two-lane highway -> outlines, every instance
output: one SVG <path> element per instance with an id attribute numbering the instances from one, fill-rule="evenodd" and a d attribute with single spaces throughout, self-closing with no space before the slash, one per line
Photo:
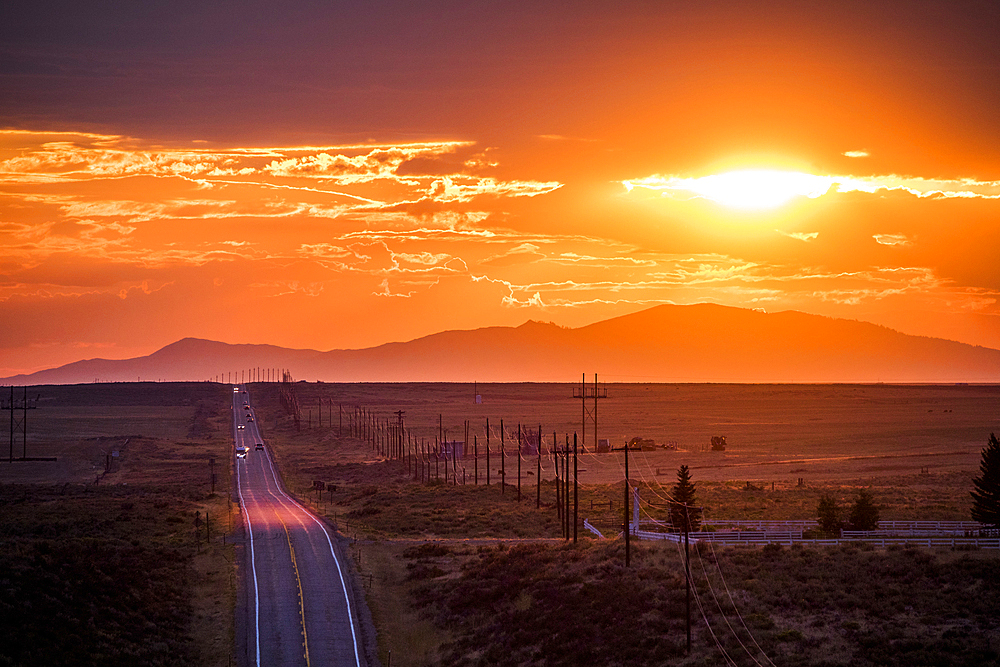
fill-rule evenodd
<path id="1" fill-rule="evenodd" d="M 328 528 L 284 491 L 276 475 L 269 451 L 260 435 L 248 394 L 242 385 L 233 390 L 233 424 L 237 490 L 248 534 L 242 569 L 245 594 L 238 609 L 238 650 L 243 663 L 247 665 L 281 666 L 364 665 L 357 616 L 352 604 L 347 572 L 340 559 Z"/>

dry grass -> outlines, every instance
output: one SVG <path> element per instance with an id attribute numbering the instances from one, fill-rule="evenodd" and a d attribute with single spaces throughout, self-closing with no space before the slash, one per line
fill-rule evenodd
<path id="1" fill-rule="evenodd" d="M 449 438 L 460 437 L 466 418 L 481 430 L 487 416 L 495 426 L 503 419 L 510 435 L 519 421 L 564 435 L 579 429 L 580 407 L 568 385 L 480 385 L 485 404 L 473 405 L 470 385 L 296 385 L 305 408 L 325 399 L 322 428 L 313 420 L 297 433 L 279 407 L 274 386 L 251 388 L 260 426 L 290 489 L 360 540 L 353 547 L 379 633 L 381 658 L 399 664 L 503 664 L 511 655 L 530 665 L 547 649 L 515 631 L 518 623 L 573 628 L 574 641 L 543 662 L 613 646 L 600 629 L 596 646 L 579 646 L 581 633 L 618 598 L 597 589 L 633 575 L 605 569 L 621 559 L 620 543 L 593 541 L 581 531 L 582 546 L 495 549 L 496 541 L 529 541 L 559 536 L 550 461 L 542 472 L 542 509 L 534 508 L 535 461 L 525 460 L 521 503 L 513 486 L 473 486 L 470 461 L 466 461 L 466 486 L 415 485 L 400 462 L 384 461 L 366 444 L 338 435 L 338 404 L 367 406 L 384 419 L 403 409 L 414 437 L 434 439 L 440 414 Z M 613 385 L 601 409 L 602 436 L 617 442 L 637 434 L 680 443 L 681 451 L 640 453 L 630 462 L 632 481 L 639 484 L 647 511 L 655 515 L 680 463 L 689 464 L 709 518 L 812 518 L 820 493 L 832 492 L 846 505 L 859 485 L 873 488 L 884 518 L 967 519 L 969 482 L 988 432 L 999 431 L 1000 392 L 990 387 L 972 387 Z M 217 530 L 228 523 L 225 496 L 209 494 L 208 457 L 217 457 L 218 489 L 229 489 L 229 388 L 203 385 L 103 385 L 43 389 L 42 408 L 29 414 L 29 455 L 58 455 L 57 464 L 0 464 L 0 480 L 46 484 L 90 482 L 106 513 L 147 516 L 142 532 L 126 534 L 159 549 L 187 550 L 183 592 L 189 611 L 183 633 L 199 664 L 226 664 L 232 644 L 232 551 L 217 542 L 198 555 L 191 541 L 194 512 L 212 515 Z M 886 642 L 920 663 L 919 648 L 931 646 L 939 657 L 956 641 L 964 647 L 963 659 L 939 664 L 966 664 L 996 651 L 992 634 L 979 644 L 964 635 L 969 622 L 922 599 L 915 636 L 902 621 L 914 622 L 906 585 L 889 583 L 880 593 L 889 606 L 850 615 L 851 594 L 825 601 L 820 608 L 779 597 L 786 593 L 808 601 L 815 591 L 847 586 L 852 570 L 876 567 L 876 554 L 835 550 L 804 558 L 801 553 L 724 550 L 707 559 L 717 559 L 752 630 L 778 664 L 867 664 L 851 658 Z M 621 454 L 581 457 L 581 514 L 613 532 L 622 520 Z M 994 554 L 951 555 L 967 578 L 945 581 L 922 565 L 927 587 L 969 592 L 984 589 L 986 578 L 975 575 L 977 559 L 992 567 Z M 665 581 L 676 574 L 678 560 L 661 545 L 636 547 L 636 559 L 649 581 Z M 572 573 L 546 570 L 566 557 L 592 572 L 570 585 L 591 592 L 550 607 L 549 590 Z M 489 642 L 468 643 L 466 629 L 496 622 L 492 616 L 467 623 L 447 616 L 459 608 L 471 616 L 499 608 L 511 623 L 493 631 Z M 491 590 L 502 605 L 488 604 L 480 567 L 461 567 L 485 559 L 494 573 L 526 567 L 529 574 Z M 44 509 L 58 506 L 45 492 L 24 502 L 29 514 L 58 539 L 65 522 Z M 675 627 L 674 585 L 662 591 L 663 608 L 649 609 L 635 627 Z M 719 659 L 708 648 L 700 659 L 677 656 L 675 636 L 664 659 L 650 644 L 638 652 L 657 664 L 701 664 Z M 700 451 L 712 435 L 725 434 L 731 447 L 725 454 Z M 906 577 L 918 572 L 905 554 L 884 554 Z M 318 502 L 309 489 L 317 478 L 338 488 Z M 427 540 L 449 545 L 446 553 L 413 550 Z M 102 476 L 107 452 L 120 450 L 118 465 Z M 592 610 L 581 616 L 566 615 L 566 604 Z M 977 611 L 976 622 L 997 625 L 989 613 Z M 157 499 L 151 510 L 131 497 Z M 509 482 L 516 468 L 513 456 L 506 461 Z M 634 609 L 615 611 L 625 620 Z M 698 642 L 710 641 L 702 629 Z"/>
<path id="2" fill-rule="evenodd" d="M 405 571 L 399 565 L 404 562 L 403 553 L 411 544 L 388 541 L 366 542 L 355 544 L 352 552 L 366 590 L 366 599 L 373 616 L 373 620 L 378 630 L 380 662 L 405 667 L 420 667 L 439 663 L 441 656 L 441 644 L 448 637 L 412 604 L 412 594 L 415 587 L 407 580 Z"/>
<path id="3" fill-rule="evenodd" d="M 228 496 L 230 451 L 227 388 L 203 384 L 120 384 L 33 388 L 42 395 L 38 409 L 28 413 L 28 456 L 58 456 L 57 462 L 0 462 L 0 490 L 17 495 L 16 512 L 5 509 L 2 547 L 24 553 L 59 550 L 54 564 L 72 568 L 75 550 L 61 547 L 85 542 L 93 551 L 88 561 L 111 579 L 127 575 L 133 591 L 148 587 L 169 592 L 169 597 L 139 594 L 146 618 L 174 614 L 155 631 L 123 624 L 118 642 L 109 648 L 88 640 L 56 650 L 47 660 L 65 664 L 171 664 L 229 665 L 233 644 L 233 549 L 221 540 L 230 525 Z M 63 584 L 71 597 L 57 598 L 46 610 L 60 620 L 33 619 L 43 628 L 72 622 L 77 602 L 93 598 L 99 617 L 120 618 L 123 605 L 135 606 L 134 599 L 109 597 L 82 581 L 71 579 Z M 27 586 L 27 599 L 42 592 L 36 574 L 29 567 L 16 584 Z M 209 459 L 215 457 L 216 493 L 212 494 Z M 211 521 L 211 542 L 207 541 L 205 516 Z M 24 600 L 6 600 L 15 611 Z M 18 632 L 18 623 L 6 623 L 9 632 Z M 119 452 L 107 471 L 108 454 Z M 196 542 L 195 514 L 201 522 Z"/>
<path id="4" fill-rule="evenodd" d="M 513 423 L 553 424 L 559 432 L 578 430 L 579 402 L 568 400 L 569 386 L 480 386 L 488 407 L 471 405 L 471 387 L 395 385 L 296 385 L 302 405 L 333 399 L 334 411 L 324 404 L 322 428 L 317 423 L 318 407 L 298 433 L 278 406 L 273 386 L 252 389 L 265 432 L 289 486 L 359 541 L 361 574 L 379 633 L 381 657 L 408 664 L 534 664 L 574 664 L 577 650 L 601 650 L 599 646 L 566 647 L 542 660 L 517 624 L 483 633 L 500 608 L 504 619 L 524 618 L 553 632 L 545 618 L 546 565 L 532 561 L 533 585 L 515 577 L 494 592 L 506 601 L 500 606 L 483 594 L 480 566 L 462 568 L 482 557 L 478 548 L 558 536 L 550 461 L 543 474 L 543 509 L 534 510 L 534 476 L 524 475 L 521 504 L 508 489 L 414 484 L 402 463 L 382 460 L 367 444 L 338 435 L 338 403 L 364 405 L 385 419 L 401 408 L 416 437 L 434 437 L 439 413 L 452 438 L 465 420 Z M 846 506 L 859 486 L 872 489 L 886 519 L 968 519 L 970 481 L 989 430 L 996 430 L 1000 393 L 990 387 L 648 387 L 637 385 L 609 388 L 628 408 L 613 409 L 611 398 L 602 407 L 602 422 L 626 435 L 647 435 L 681 442 L 681 451 L 639 453 L 630 460 L 632 483 L 640 485 L 646 511 L 656 516 L 682 462 L 691 465 L 701 502 L 710 518 L 812 519 L 820 494 L 831 493 Z M 920 633 L 905 634 L 907 587 L 890 579 L 881 595 L 905 611 L 898 623 L 850 611 L 851 595 L 828 602 L 829 610 L 778 602 L 778 596 L 810 581 L 821 587 L 843 586 L 853 569 L 871 567 L 871 552 L 819 553 L 823 566 L 811 571 L 791 550 L 767 560 L 761 551 L 722 550 L 707 560 L 710 576 L 715 557 L 751 630 L 777 664 L 873 664 L 857 658 L 883 639 L 919 662 L 919 647 L 930 649 L 940 664 L 974 664 L 995 652 L 994 639 L 970 643 L 952 659 L 944 657 L 967 626 L 945 620 L 922 623 Z M 622 454 L 581 456 L 581 515 L 613 532 L 622 524 Z M 648 645 L 651 664 L 715 664 L 721 657 L 703 625 L 695 634 L 699 658 L 677 654 L 676 617 L 662 609 L 647 618 L 674 625 L 668 642 L 636 634 L 646 623 L 632 627 L 636 642 L 660 641 L 669 656 Z M 676 574 L 679 560 L 662 545 L 634 547 L 643 576 L 655 581 Z M 581 558 L 598 571 L 621 560 L 621 543 L 597 543 L 581 530 Z M 580 631 L 606 610 L 591 607 L 586 619 L 557 606 L 555 626 L 571 628 L 578 645 L 582 636 L 607 643 L 607 634 Z M 548 549 L 564 555 L 576 550 L 538 544 L 517 557 L 551 562 Z M 699 441 L 724 432 L 731 446 L 724 454 L 700 451 Z M 449 546 L 447 556 L 416 557 L 412 547 L 424 543 Z M 309 489 L 316 478 L 338 487 L 319 502 Z M 778 565 L 773 585 L 758 574 Z M 924 598 L 926 619 L 942 613 Z M 607 573 L 583 580 L 583 585 L 599 585 Z M 968 558 L 994 562 L 994 554 L 969 554 Z M 955 588 L 977 584 L 975 580 L 943 584 Z M 551 573 L 552 582 L 568 576 L 563 570 Z M 710 593 L 703 575 L 701 593 Z M 579 600 L 592 606 L 593 594 Z M 612 656 L 599 664 L 618 664 Z M 987 613 L 981 622 L 996 623 Z"/>

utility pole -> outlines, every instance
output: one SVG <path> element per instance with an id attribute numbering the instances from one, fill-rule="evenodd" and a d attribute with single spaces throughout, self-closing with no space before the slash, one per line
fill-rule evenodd
<path id="1" fill-rule="evenodd" d="M 581 444 L 585 449 L 586 439 L 586 427 L 588 418 L 592 418 L 594 422 L 594 444 L 595 452 L 598 443 L 597 440 L 598 399 L 607 398 L 607 389 L 599 387 L 596 373 L 593 387 L 587 387 L 585 372 L 582 376 L 581 385 L 573 388 L 573 398 L 581 400 L 582 411 L 581 430 Z M 587 399 L 592 397 L 594 402 L 592 411 L 587 408 Z"/>
<path id="2" fill-rule="evenodd" d="M 577 437 L 574 432 L 574 447 L 573 451 L 574 457 L 574 500 L 573 523 L 573 541 L 576 545 L 578 536 L 578 465 L 577 442 Z"/>
<path id="3" fill-rule="evenodd" d="M 688 504 L 684 503 L 685 520 L 684 522 L 685 544 L 685 562 L 686 584 L 686 649 L 688 654 L 690 654 L 691 648 L 691 581 L 689 551 L 689 529 Z"/>
<path id="4" fill-rule="evenodd" d="M 518 458 L 517 485 L 517 501 L 521 502 L 521 462 L 522 440 L 522 428 L 519 422 L 518 429 Z"/>
<path id="5" fill-rule="evenodd" d="M 500 422 L 501 432 L 501 493 L 503 496 L 506 483 L 505 482 L 505 431 L 502 418 Z"/>
<path id="6" fill-rule="evenodd" d="M 541 470 L 542 433 L 541 425 L 539 424 L 538 429 L 537 452 L 536 450 L 537 460 L 536 485 L 536 509 L 540 509 Z"/>
<path id="7" fill-rule="evenodd" d="M 400 448 L 402 443 L 402 437 L 404 425 L 404 419 L 405 411 L 400 410 L 395 412 L 397 416 L 398 422 L 398 434 Z M 397 446 L 397 451 L 399 448 Z"/>
<path id="8" fill-rule="evenodd" d="M 628 453 L 629 449 L 626 442 L 623 448 L 625 453 L 625 463 L 624 468 L 625 478 L 623 520 L 623 533 L 625 541 L 625 566 L 630 567 L 630 537 L 629 510 L 631 490 L 629 475 Z"/>
<path id="9" fill-rule="evenodd" d="M 486 485 L 489 486 L 491 477 L 490 462 L 490 433 L 489 420 L 490 419 L 486 418 L 486 468 L 487 466 L 486 475 Z"/>
<path id="10" fill-rule="evenodd" d="M 553 447 L 552 451 L 555 476 L 556 504 L 557 508 L 557 516 L 559 520 L 561 529 L 563 524 L 563 504 L 561 496 L 562 484 L 560 475 L 560 471 L 558 455 L 558 445 L 556 432 L 554 430 L 553 435 Z"/>
<path id="11" fill-rule="evenodd" d="M 569 492 L 570 488 L 569 469 L 569 438 L 567 432 L 565 445 L 563 453 L 564 489 L 564 499 L 565 503 L 564 514 L 564 535 L 567 542 L 570 538 L 570 503 Z"/>

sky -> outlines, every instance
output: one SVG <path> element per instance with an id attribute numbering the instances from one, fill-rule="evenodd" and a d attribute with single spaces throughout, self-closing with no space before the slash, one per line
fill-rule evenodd
<path id="1" fill-rule="evenodd" d="M 902 331 L 1000 349 L 1000 14 L 992 2 L 294 2 L 41 2 L 0 4 L 0 377 L 86 359 L 142 356 L 184 337 L 328 350 L 368 347 L 454 329 L 519 325 L 530 319 L 576 327 L 661 304 L 714 303 L 773 312 L 790 310 L 870 322 Z"/>

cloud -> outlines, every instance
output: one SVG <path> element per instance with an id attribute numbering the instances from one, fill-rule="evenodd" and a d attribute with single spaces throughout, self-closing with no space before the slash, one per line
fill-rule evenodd
<path id="1" fill-rule="evenodd" d="M 786 232 L 776 228 L 776 232 L 787 237 L 799 240 L 804 242 L 808 242 L 816 239 L 820 233 L 816 232 Z"/>
<path id="2" fill-rule="evenodd" d="M 562 187 L 560 182 L 514 181 L 501 181 L 491 178 L 472 179 L 468 178 L 446 177 L 434 181 L 428 189 L 427 194 L 428 198 L 438 202 L 467 202 L 478 196 L 489 195 L 499 197 L 507 196 L 512 197 L 533 197 L 552 192 Z"/>
<path id="3" fill-rule="evenodd" d="M 498 267 L 518 265 L 536 262 L 545 259 L 546 255 L 540 252 L 540 247 L 538 244 L 525 242 L 517 245 L 509 249 L 504 252 L 492 255 L 480 260 L 479 264 L 485 266 L 491 266 Z"/>
<path id="4" fill-rule="evenodd" d="M 904 234 L 876 234 L 872 236 L 878 244 L 890 246 L 905 246 L 912 245 L 910 241 Z"/>
<path id="5" fill-rule="evenodd" d="M 409 181 L 397 172 L 397 168 L 409 163 L 412 174 L 414 159 L 429 163 L 432 156 L 453 151 L 458 144 L 444 144 L 413 145 L 385 148 L 376 148 L 364 154 L 356 155 L 332 154 L 325 152 L 273 161 L 264 167 L 264 171 L 273 176 L 286 177 L 304 177 L 329 180 L 345 185 L 369 182 L 378 179 Z"/>
<path id="6" fill-rule="evenodd" d="M 851 150 L 843 152 L 842 155 L 852 158 L 860 158 L 869 157 L 869 153 L 864 150 Z"/>
<path id="7" fill-rule="evenodd" d="M 833 193 L 859 192 L 874 195 L 887 192 L 902 192 L 921 198 L 969 198 L 1000 199 L 1000 181 L 981 181 L 967 178 L 941 179 L 893 175 L 869 176 L 820 175 L 798 172 L 767 169 L 749 169 L 695 177 L 656 174 L 620 182 L 628 193 L 645 190 L 678 200 L 707 199 L 720 204 L 741 208 L 771 208 L 783 205 L 796 198 L 817 199 Z"/>

